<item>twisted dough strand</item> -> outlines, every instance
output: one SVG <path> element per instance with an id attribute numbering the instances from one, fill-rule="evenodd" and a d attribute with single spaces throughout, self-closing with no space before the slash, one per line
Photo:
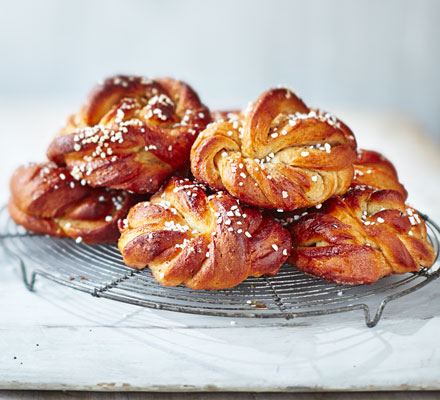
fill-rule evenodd
<path id="1" fill-rule="evenodd" d="M 168 78 L 161 78 L 154 81 L 140 77 L 124 76 L 118 76 L 108 79 L 93 89 L 86 103 L 78 114 L 72 116 L 57 138 L 53 140 L 48 149 L 47 154 L 49 159 L 59 164 L 65 164 L 75 178 L 92 186 L 102 186 L 133 191 L 139 193 L 154 193 L 173 172 L 182 172 L 189 164 L 190 147 L 199 133 L 211 119 L 209 110 L 201 103 L 196 93 L 187 85 L 182 82 Z"/>
<path id="2" fill-rule="evenodd" d="M 244 115 L 234 113 L 230 120 L 222 120 L 222 113 L 216 113 L 218 120 L 206 128 L 198 137 L 191 150 L 191 168 L 194 175 L 198 180 L 218 190 L 226 190 L 245 203 L 259 207 L 292 210 L 317 204 L 336 194 L 342 194 L 348 189 L 353 175 L 353 162 L 356 156 L 356 143 L 353 135 L 347 127 L 331 115 L 315 110 L 309 110 L 300 99 L 287 89 L 272 89 L 262 95 L 247 111 Z"/>
<path id="3" fill-rule="evenodd" d="M 408 195 L 406 190 L 403 185 L 399 182 L 397 172 L 393 164 L 380 153 L 373 151 L 360 149 L 358 152 L 357 158 L 354 164 L 355 171 L 351 187 L 354 188 L 360 186 L 369 186 L 378 189 L 389 189 L 398 191 L 402 196 L 405 201 Z"/>
<path id="4" fill-rule="evenodd" d="M 10 184 L 11 196 L 8 207 L 11 216 L 15 222 L 34 232 L 61 237 L 70 237 L 87 243 L 116 242 L 119 236 L 117 221 L 125 217 L 130 207 L 137 201 L 141 200 L 138 196 L 119 191 L 94 188 L 82 185 L 74 180 L 66 168 L 57 166 L 53 163 L 45 163 L 43 164 L 32 164 L 28 166 L 18 168 L 12 176 Z"/>
<path id="5" fill-rule="evenodd" d="M 242 209 L 237 201 L 230 195 L 222 192 L 208 196 L 202 187 L 190 181 L 173 177 L 161 193 L 154 195 L 149 202 L 139 203 L 131 209 L 125 222 L 121 227 L 121 237 L 118 245 L 126 264 L 136 268 L 149 267 L 156 280 L 165 286 L 175 286 L 181 284 L 193 289 L 204 289 L 213 290 L 234 287 L 249 276 L 275 275 L 290 252 L 291 240 L 288 232 L 270 218 L 263 218 L 261 212 L 253 209 Z"/>
<path id="6" fill-rule="evenodd" d="M 294 245 L 290 261 L 295 267 L 307 273 L 336 283 L 353 284 L 373 283 L 381 277 L 395 273 L 399 274 L 419 270 L 420 266 L 429 267 L 435 262 L 433 249 L 427 238 L 426 228 L 422 220 L 415 210 L 405 204 L 401 194 L 393 190 L 378 190 L 364 186 L 351 190 L 343 197 L 339 196 L 328 200 L 321 209 L 311 211 L 292 224 L 290 228 Z"/>

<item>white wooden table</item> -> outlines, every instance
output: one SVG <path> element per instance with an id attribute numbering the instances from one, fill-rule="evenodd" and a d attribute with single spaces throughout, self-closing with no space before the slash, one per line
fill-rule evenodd
<path id="1" fill-rule="evenodd" d="M 366 327 L 361 312 L 287 321 L 269 320 L 265 321 L 237 320 L 233 326 L 230 319 L 156 311 L 97 298 L 39 279 L 35 294 L 25 290 L 15 262 L 0 254 L 0 389 L 102 390 L 109 391 L 298 391 L 440 389 L 440 281 L 436 281 L 419 291 L 388 305 L 378 326 L 372 329 Z M 389 116 L 342 111 L 338 114 L 354 129 L 361 147 L 380 149 L 395 163 L 410 194 L 409 201 L 435 220 L 440 221 L 439 195 L 440 151 L 412 122 Z M 20 162 L 41 159 L 47 144 L 62 119 L 72 105 L 39 104 L 37 108 L 33 105 L 8 104 L 0 104 L 3 145 L 0 149 L 0 201 L 6 202 L 8 176 Z"/>

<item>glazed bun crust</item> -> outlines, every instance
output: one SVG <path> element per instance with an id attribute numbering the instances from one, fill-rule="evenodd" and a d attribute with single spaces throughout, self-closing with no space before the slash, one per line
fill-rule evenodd
<path id="1" fill-rule="evenodd" d="M 361 149 L 358 152 L 357 158 L 354 164 L 355 172 L 351 187 L 354 188 L 358 186 L 369 186 L 378 189 L 389 189 L 398 191 L 406 201 L 408 195 L 406 190 L 402 184 L 399 181 L 397 172 L 393 164 L 381 154 L 374 151 Z"/>
<path id="2" fill-rule="evenodd" d="M 370 284 L 387 275 L 418 271 L 421 266 L 429 268 L 433 264 L 435 256 L 432 246 L 428 239 L 424 222 L 414 209 L 405 204 L 404 199 L 400 192 L 392 190 L 377 190 L 366 186 L 350 190 L 346 195 L 333 198 L 324 203 L 321 209 L 311 211 L 290 225 L 293 242 L 293 248 L 289 263 L 306 273 L 333 282 L 343 284 Z"/>
<path id="3" fill-rule="evenodd" d="M 118 244 L 126 265 L 141 269 L 148 266 L 157 281 L 165 286 L 176 286 L 182 284 L 192 289 L 216 290 L 234 287 L 250 276 L 275 275 L 290 253 L 291 241 L 289 233 L 272 219 L 263 217 L 260 211 L 241 207 L 235 198 L 226 193 L 220 192 L 209 196 L 203 187 L 189 180 L 173 177 L 160 193 L 154 195 L 149 202 L 139 203 L 130 210 L 127 218 L 121 226 L 121 237 Z"/>
<path id="4" fill-rule="evenodd" d="M 262 94 L 245 112 L 219 113 L 214 114 L 217 121 L 211 124 L 199 135 L 191 150 L 191 170 L 197 180 L 217 190 L 226 190 L 242 202 L 254 206 L 271 209 L 282 209 L 288 211 L 319 204 L 333 195 L 346 193 L 353 176 L 353 162 L 356 157 L 356 142 L 352 133 L 347 126 L 327 113 L 309 109 L 294 93 L 287 89 L 272 89 Z"/>
<path id="5" fill-rule="evenodd" d="M 19 167 L 14 173 L 10 182 L 11 197 L 8 206 L 9 212 L 14 221 L 32 232 L 60 237 L 80 238 L 87 243 L 114 242 L 119 238 L 118 225 L 118 220 L 125 217 L 129 209 L 135 202 L 140 200 L 139 196 L 131 195 L 127 193 L 113 190 L 97 189 L 82 185 L 74 179 L 66 168 L 57 166 L 53 163 L 45 163 Z"/>
<path id="6" fill-rule="evenodd" d="M 199 133 L 212 120 L 209 111 L 201 102 L 194 90 L 183 82 L 169 78 L 161 78 L 154 80 L 132 76 L 118 76 L 108 79 L 93 89 L 79 113 L 70 117 L 66 125 L 50 145 L 47 151 L 48 158 L 60 165 L 65 165 L 76 179 L 94 187 L 107 187 L 139 193 L 154 193 L 171 174 L 185 175 L 189 167 L 189 155 L 191 146 Z"/>

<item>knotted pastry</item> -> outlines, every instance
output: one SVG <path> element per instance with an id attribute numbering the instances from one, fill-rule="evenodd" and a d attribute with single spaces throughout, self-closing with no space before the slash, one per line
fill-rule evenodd
<path id="1" fill-rule="evenodd" d="M 53 163 L 45 163 L 19 167 L 14 173 L 10 182 L 11 197 L 8 206 L 10 215 L 16 223 L 33 232 L 60 237 L 70 237 L 87 243 L 114 242 L 119 238 L 118 220 L 125 217 L 130 207 L 135 203 L 139 196 L 131 195 L 125 192 L 84 186 L 74 180 L 65 167 L 58 167 Z"/>
<path id="2" fill-rule="evenodd" d="M 418 271 L 420 266 L 429 267 L 434 263 L 434 251 L 427 238 L 426 228 L 423 221 L 415 210 L 404 203 L 404 197 L 396 190 L 378 190 L 370 187 L 362 186 L 351 190 L 344 196 L 340 196 L 329 199 L 320 209 L 311 211 L 292 224 L 290 228 L 293 240 L 293 247 L 290 263 L 305 273 L 341 284 L 370 284 L 387 275 Z"/>
<path id="3" fill-rule="evenodd" d="M 407 192 L 403 185 L 399 182 L 397 172 L 392 163 L 381 154 L 377 152 L 369 150 L 359 150 L 354 166 L 355 170 L 354 177 L 351 186 L 352 188 L 366 185 L 378 189 L 389 189 L 398 191 L 406 201 L 407 196 Z"/>
<path id="4" fill-rule="evenodd" d="M 185 83 L 169 78 L 150 80 L 141 77 L 117 76 L 108 79 L 93 89 L 87 101 L 78 114 L 70 117 L 67 124 L 49 146 L 47 153 L 49 159 L 59 164 L 66 164 L 74 178 L 94 187 L 101 186 L 132 191 L 138 193 L 154 193 L 167 178 L 176 172 L 180 173 L 188 167 L 190 149 L 199 132 L 211 121 L 209 110 L 201 103 L 196 93 Z"/>
<path id="5" fill-rule="evenodd" d="M 346 193 L 353 176 L 353 162 L 356 157 L 356 142 L 349 128 L 329 114 L 309 109 L 294 93 L 287 89 L 272 89 L 262 94 L 243 115 L 234 112 L 231 119 L 223 120 L 227 113 L 216 113 L 214 117 L 219 120 L 211 124 L 199 135 L 191 150 L 191 169 L 195 178 L 217 190 L 226 190 L 241 201 L 250 205 L 275 209 L 292 210 L 318 204 L 333 195 Z"/>
<path id="6" fill-rule="evenodd" d="M 236 199 L 226 193 L 221 192 L 208 196 L 200 185 L 195 184 L 189 180 L 173 177 L 163 190 L 152 197 L 150 201 L 137 204 L 130 211 L 126 220 L 121 225 L 121 235 L 118 245 L 126 265 L 140 269 L 148 266 L 157 281 L 165 286 L 176 286 L 182 284 L 192 289 L 204 289 L 213 290 L 234 287 L 250 276 L 275 275 L 290 253 L 291 244 L 290 233 L 270 218 L 263 218 L 260 211 L 252 209 L 242 209 Z"/>

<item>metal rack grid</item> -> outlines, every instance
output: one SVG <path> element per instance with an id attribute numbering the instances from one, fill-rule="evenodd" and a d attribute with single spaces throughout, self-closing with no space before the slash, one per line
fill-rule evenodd
<path id="1" fill-rule="evenodd" d="M 57 283 L 95 296 L 150 308 L 205 315 L 239 318 L 277 318 L 288 319 L 337 313 L 358 310 L 363 310 L 367 327 L 374 327 L 378 322 L 387 303 L 417 290 L 436 279 L 440 273 L 439 249 L 440 227 L 425 215 L 420 213 L 426 224 L 429 236 L 436 254 L 436 259 L 432 268 L 428 270 L 422 268 L 419 272 L 386 277 L 371 285 L 336 285 L 305 275 L 286 263 L 276 277 L 249 278 L 235 288 L 217 291 L 193 291 L 184 287 L 163 287 L 155 281 L 148 269 L 140 271 L 125 266 L 116 245 L 94 245 L 78 244 L 70 239 L 61 239 L 31 233 L 18 226 L 10 219 L 7 211 L 4 207 L 0 212 L 0 243 L 8 254 L 16 258 L 20 266 L 24 282 L 28 290 L 33 291 L 36 277 L 42 277 Z M 369 309 L 376 310 L 373 315 Z"/>

